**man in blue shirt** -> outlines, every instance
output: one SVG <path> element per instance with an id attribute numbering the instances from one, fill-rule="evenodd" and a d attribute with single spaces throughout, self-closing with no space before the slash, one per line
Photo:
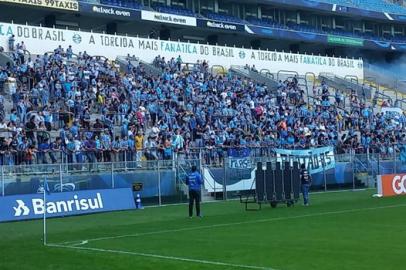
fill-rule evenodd
<path id="1" fill-rule="evenodd" d="M 47 154 L 50 150 L 50 147 L 49 140 L 47 137 L 43 142 L 38 145 L 37 160 L 38 164 L 46 164 L 48 163 L 46 157 L 46 152 Z"/>
<path id="2" fill-rule="evenodd" d="M 189 217 L 192 218 L 193 214 L 193 205 L 195 201 L 196 203 L 196 215 L 201 218 L 200 211 L 200 204 L 201 192 L 202 178 L 200 174 L 197 170 L 196 166 L 192 165 L 192 172 L 187 176 L 186 181 L 186 185 L 188 185 L 189 189 Z"/>

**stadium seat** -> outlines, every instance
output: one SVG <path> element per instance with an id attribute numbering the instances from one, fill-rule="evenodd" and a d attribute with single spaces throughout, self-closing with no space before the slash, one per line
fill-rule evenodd
<path id="1" fill-rule="evenodd" d="M 322 2 L 340 5 L 357 8 L 374 11 L 381 12 L 385 12 L 397 14 L 402 14 L 402 15 L 406 14 L 406 10 L 405 8 L 395 4 L 389 2 L 384 0 L 318 0 L 318 2 Z"/>

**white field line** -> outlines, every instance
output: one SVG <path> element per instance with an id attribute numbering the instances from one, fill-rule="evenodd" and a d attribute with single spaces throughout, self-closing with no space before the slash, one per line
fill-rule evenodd
<path id="1" fill-rule="evenodd" d="M 295 216 L 279 217 L 238 222 L 216 224 L 200 226 L 179 228 L 180 229 L 172 229 L 131 234 L 122 235 L 114 236 L 109 236 L 97 238 L 80 240 L 75 241 L 63 242 L 56 245 L 66 245 L 79 246 L 98 241 L 117 239 L 133 237 L 137 237 L 170 233 L 182 232 L 189 231 L 226 227 L 237 225 L 253 224 L 270 222 L 288 220 L 304 218 L 311 217 L 326 216 L 330 215 L 350 213 L 383 209 L 402 207 L 406 206 L 406 204 L 398 204 L 396 205 L 390 205 L 377 207 L 361 208 L 342 210 L 299 215 Z"/>
<path id="2" fill-rule="evenodd" d="M 159 259 L 168 260 L 187 262 L 191 263 L 200 264 L 220 266 L 245 269 L 268 270 L 275 270 L 277 269 L 266 267 L 256 266 L 250 265 L 236 264 L 223 262 L 198 259 L 185 258 L 181 257 L 169 256 L 155 254 L 126 251 L 106 249 L 86 247 L 74 246 L 69 246 L 54 244 L 49 244 L 46 246 L 61 248 L 65 248 L 79 250 L 91 251 L 98 252 L 111 253 L 129 255 L 144 257 Z"/>

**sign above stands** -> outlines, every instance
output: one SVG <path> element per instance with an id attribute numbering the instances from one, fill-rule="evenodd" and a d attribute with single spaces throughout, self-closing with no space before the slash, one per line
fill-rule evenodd
<path id="1" fill-rule="evenodd" d="M 121 20 L 130 20 L 139 19 L 140 17 L 140 11 L 128 8 L 112 6 L 101 5 L 82 2 L 80 4 L 80 9 L 81 13 L 88 13 L 94 15 L 98 15 L 108 17 L 114 17 Z"/>
<path id="2" fill-rule="evenodd" d="M 197 25 L 197 21 L 196 17 L 185 16 L 173 14 L 156 12 L 143 10 L 141 12 L 141 19 L 151 21 L 165 23 L 182 25 L 187 26 L 195 26 Z"/>
<path id="3" fill-rule="evenodd" d="M 359 80 L 363 78 L 363 59 L 352 59 L 271 51 L 191 43 L 124 36 L 50 28 L 4 23 L 0 23 L 0 46 L 8 49 L 8 38 L 14 33 L 17 44 L 23 40 L 31 54 L 41 54 L 52 51 L 60 45 L 65 48 L 71 45 L 75 53 L 86 51 L 89 55 L 102 55 L 114 60 L 118 56 L 134 55 L 147 62 L 152 62 L 157 55 L 168 58 L 181 56 L 183 62 L 193 63 L 204 60 L 208 61 L 210 65 L 220 65 L 229 69 L 232 65 L 243 66 L 247 64 L 255 66 L 257 70 L 266 69 L 276 73 L 280 70 L 293 70 L 304 76 L 309 70 L 317 75 L 323 72 L 328 72 L 341 77 L 348 75 L 358 76 Z"/>
<path id="4" fill-rule="evenodd" d="M 18 4 L 36 7 L 47 8 L 66 10 L 73 11 L 79 11 L 79 5 L 78 1 L 64 0 L 50 0 L 52 1 L 46 0 L 33 0 L 29 1 L 19 0 L 0 0 L 0 2 L 10 3 L 14 4 Z"/>

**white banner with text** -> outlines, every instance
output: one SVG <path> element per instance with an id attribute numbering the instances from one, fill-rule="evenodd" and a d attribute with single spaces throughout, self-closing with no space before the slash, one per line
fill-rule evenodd
<path id="1" fill-rule="evenodd" d="M 246 64 L 253 65 L 259 70 L 266 69 L 275 72 L 282 70 L 295 70 L 301 75 L 311 71 L 317 75 L 323 72 L 328 72 L 343 77 L 349 74 L 363 79 L 363 59 L 351 59 L 312 55 L 297 54 L 291 53 L 250 49 L 170 41 L 96 33 L 48 28 L 4 23 L 0 23 L 0 45 L 7 50 L 9 37 L 14 34 L 16 39 L 16 43 L 24 41 L 28 50 L 32 54 L 41 54 L 52 51 L 60 45 L 66 49 L 71 44 L 75 53 L 86 51 L 89 55 L 99 55 L 114 59 L 118 56 L 134 55 L 147 62 L 151 62 L 158 55 L 168 58 L 181 56 L 183 62 L 195 63 L 199 60 L 207 60 L 210 66 L 219 65 L 228 68 L 233 65 L 245 66 Z"/>

